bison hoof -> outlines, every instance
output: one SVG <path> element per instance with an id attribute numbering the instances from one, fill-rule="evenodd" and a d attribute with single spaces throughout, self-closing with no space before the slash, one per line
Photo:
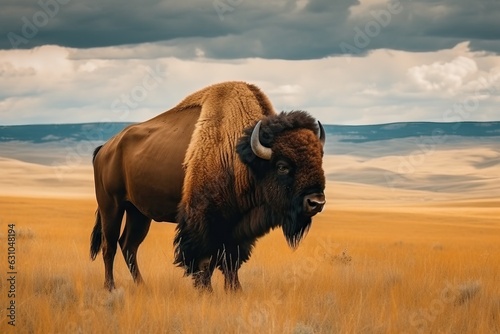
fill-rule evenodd
<path id="1" fill-rule="evenodd" d="M 104 286 L 104 288 L 108 290 L 110 292 L 114 290 L 115 289 L 116 289 L 115 283 L 112 281 L 105 281 Z"/>
<path id="2" fill-rule="evenodd" d="M 242 290 L 241 286 L 235 286 L 237 287 L 225 288 L 226 293 L 234 293 L 232 294 L 242 293 L 243 290 Z"/>
<path id="3" fill-rule="evenodd" d="M 201 292 L 206 292 L 210 293 L 213 292 L 213 287 L 212 289 L 211 281 L 205 277 L 202 277 L 202 275 L 195 275 L 194 278 L 194 287 L 200 291 Z"/>
<path id="4" fill-rule="evenodd" d="M 202 293 L 212 293 L 213 291 L 213 289 L 211 285 L 198 284 L 197 285 L 195 281 L 194 287 L 200 291 Z"/>

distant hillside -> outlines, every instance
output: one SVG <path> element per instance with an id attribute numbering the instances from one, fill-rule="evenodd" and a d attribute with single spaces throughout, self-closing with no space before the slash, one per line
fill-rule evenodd
<path id="1" fill-rule="evenodd" d="M 414 122 L 388 124 L 351 126 L 343 125 L 325 125 L 328 139 L 334 139 L 341 142 L 354 143 L 362 143 L 376 141 L 414 137 L 429 136 L 437 137 L 442 136 L 485 137 L 500 136 L 500 122 L 470 122 L 448 123 Z M 102 142 L 107 140 L 127 126 L 134 123 L 87 123 L 83 124 L 32 125 L 10 126 L 0 126 L 0 142 L 18 141 L 36 143 L 44 143 L 69 140 L 74 141 L 83 141 Z"/>
<path id="2" fill-rule="evenodd" d="M 357 126 L 325 125 L 327 139 L 325 147 L 324 168 L 327 180 L 335 184 L 330 188 L 334 193 L 333 198 L 372 200 L 381 199 L 417 201 L 440 200 L 464 196 L 468 198 L 500 198 L 499 178 L 500 156 L 500 122 L 465 122 L 461 123 L 401 123 Z M 93 195 L 92 169 L 92 154 L 95 148 L 132 123 L 89 123 L 80 124 L 0 126 L 0 194 L 58 194 L 67 193 L 76 196 L 82 194 Z"/>
<path id="3" fill-rule="evenodd" d="M 81 141 L 106 141 L 127 126 L 134 123 L 85 123 L 83 124 L 63 124 L 31 125 L 9 126 L 0 126 L 0 142 L 19 141 L 37 143 L 43 143 L 66 140 Z"/>
<path id="4" fill-rule="evenodd" d="M 341 137 L 339 141 L 346 142 L 359 143 L 402 138 L 427 136 L 432 137 L 451 136 L 474 137 L 483 137 L 500 136 L 500 122 L 468 122 L 446 123 L 422 122 L 404 122 L 398 123 L 372 125 L 353 126 L 335 125 L 327 125 L 327 134 Z"/>

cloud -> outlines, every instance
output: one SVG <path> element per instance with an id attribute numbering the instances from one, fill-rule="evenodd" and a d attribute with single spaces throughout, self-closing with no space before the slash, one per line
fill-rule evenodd
<path id="1" fill-rule="evenodd" d="M 102 1 L 90 0 L 83 2 L 72 0 L 41 0 L 36 2 L 25 0 L 9 0 L 3 2 L 0 17 L 0 49 L 24 48 L 29 49 L 39 46 L 51 44 L 80 49 L 132 45 L 163 44 L 164 48 L 156 50 L 164 57 L 170 56 L 195 58 L 202 55 L 208 58 L 227 59 L 259 57 L 270 59 L 316 59 L 348 53 L 363 55 L 372 50 L 385 49 L 427 52 L 448 49 L 463 41 L 470 41 L 470 48 L 475 51 L 482 50 L 496 53 L 500 52 L 500 1 L 480 0 L 472 3 L 468 0 L 345 0 L 341 1 L 321 0 L 280 0 L 271 2 L 260 0 L 163 1 L 151 0 L 124 3 L 117 0 Z M 345 44 L 352 45 L 355 49 L 346 50 Z"/>
<path id="2" fill-rule="evenodd" d="M 476 63 L 473 59 L 461 56 L 449 62 L 436 62 L 430 65 L 422 65 L 413 67 L 408 70 L 409 74 L 421 88 L 430 91 L 446 92 L 451 94 L 455 94 L 459 92 L 470 75 L 476 73 L 478 69 Z"/>
<path id="3" fill-rule="evenodd" d="M 80 49 L 55 46 L 44 46 L 26 50 L 0 50 L 0 124 L 61 123 L 116 121 L 143 121 L 171 108 L 190 93 L 213 83 L 230 80 L 242 80 L 256 84 L 268 95 L 278 111 L 297 109 L 306 110 L 326 124 L 365 124 L 413 121 L 498 120 L 500 77 L 500 56 L 470 50 L 467 43 L 442 51 L 417 53 L 385 49 L 373 51 L 363 57 L 328 57 L 320 59 L 290 60 L 251 58 L 228 60 L 209 58 L 201 54 L 192 58 L 182 58 L 162 55 L 166 47 L 163 43 L 147 43 L 142 45 L 104 47 L 88 49 Z"/>

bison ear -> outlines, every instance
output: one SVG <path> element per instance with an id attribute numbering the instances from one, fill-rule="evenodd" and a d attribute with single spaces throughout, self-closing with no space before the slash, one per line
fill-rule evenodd
<path id="1" fill-rule="evenodd" d="M 251 145 L 250 137 L 246 134 L 242 137 L 241 137 L 237 145 L 236 150 L 242 162 L 247 165 L 251 165 L 257 157 L 255 155 L 252 150 Z"/>
<path id="2" fill-rule="evenodd" d="M 245 130 L 244 135 L 240 138 L 238 143 L 236 147 L 236 151 L 240 159 L 251 171 L 254 175 L 258 177 L 262 175 L 266 164 L 269 162 L 256 156 L 252 148 L 251 141 L 252 128 Z"/>

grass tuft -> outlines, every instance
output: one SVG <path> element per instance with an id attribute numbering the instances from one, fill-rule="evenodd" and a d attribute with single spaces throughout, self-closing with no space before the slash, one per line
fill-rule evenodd
<path id="1" fill-rule="evenodd" d="M 339 254 L 331 255 L 330 253 L 328 257 L 331 263 L 339 265 L 350 265 L 352 261 L 352 256 L 350 255 L 349 254 L 347 249 L 345 249 Z"/>
<path id="2" fill-rule="evenodd" d="M 19 239 L 31 239 L 35 238 L 35 232 L 30 228 L 24 227 L 20 227 L 20 228 L 16 230 L 16 237 Z"/>
<path id="3" fill-rule="evenodd" d="M 481 286 L 481 285 L 479 281 L 471 281 L 461 284 L 458 288 L 458 295 L 455 301 L 456 306 L 457 305 L 462 305 L 469 302 L 479 293 Z"/>

